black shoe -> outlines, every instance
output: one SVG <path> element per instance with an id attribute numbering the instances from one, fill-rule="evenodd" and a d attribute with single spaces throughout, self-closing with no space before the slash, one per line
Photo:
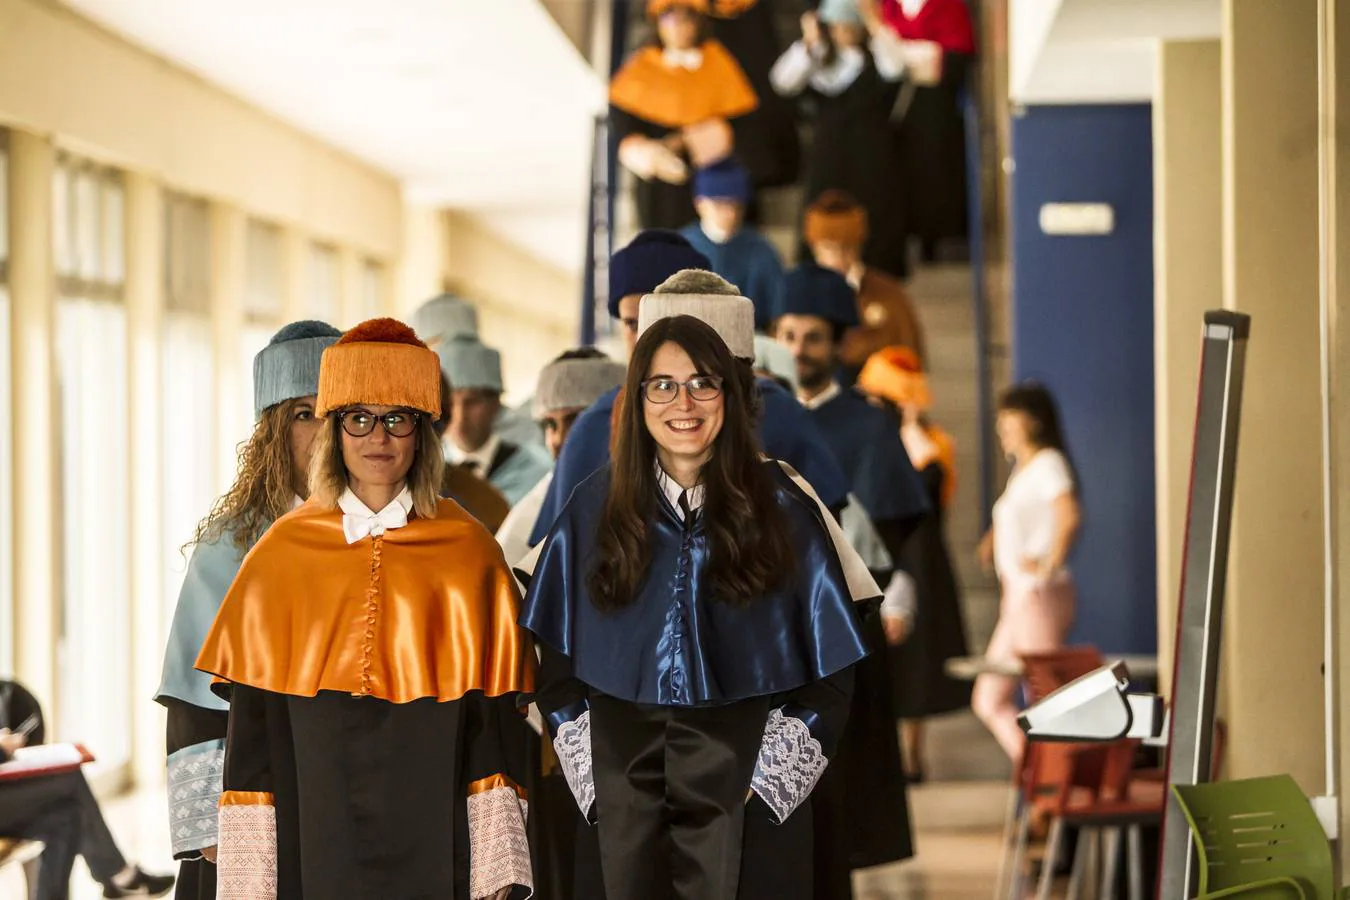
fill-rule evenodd
<path id="1" fill-rule="evenodd" d="M 124 888 L 114 884 L 110 884 L 104 887 L 104 898 L 161 897 L 167 894 L 173 889 L 175 882 L 175 877 L 170 875 L 158 875 L 148 874 L 136 866 L 134 876 L 130 884 Z"/>

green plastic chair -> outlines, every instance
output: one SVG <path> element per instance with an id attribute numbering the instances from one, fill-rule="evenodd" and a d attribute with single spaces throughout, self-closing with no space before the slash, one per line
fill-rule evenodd
<path id="1" fill-rule="evenodd" d="M 1189 825 L 1199 861 L 1199 900 L 1241 896 L 1253 900 L 1343 900 L 1350 897 L 1350 889 L 1335 889 L 1331 851 L 1325 832 L 1302 791 L 1290 776 L 1278 776 L 1191 786 L 1171 786 Z"/>

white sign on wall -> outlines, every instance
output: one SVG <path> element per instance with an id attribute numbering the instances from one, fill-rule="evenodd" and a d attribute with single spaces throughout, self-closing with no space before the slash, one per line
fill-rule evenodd
<path id="1" fill-rule="evenodd" d="M 1103 203 L 1048 203 L 1041 206 L 1039 214 L 1039 226 L 1046 235 L 1073 236 L 1106 235 L 1112 233 L 1114 226 L 1114 212 L 1111 205 Z"/>

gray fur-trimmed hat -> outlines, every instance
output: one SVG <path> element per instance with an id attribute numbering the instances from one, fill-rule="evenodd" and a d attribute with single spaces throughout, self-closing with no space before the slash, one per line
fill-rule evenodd
<path id="1" fill-rule="evenodd" d="M 764 335 L 757 334 L 754 339 L 756 351 L 754 367 L 758 370 L 766 371 L 788 383 L 795 394 L 799 389 L 799 375 L 793 354 L 787 347 Z"/>
<path id="2" fill-rule="evenodd" d="M 714 329 L 723 339 L 734 357 L 753 361 L 756 356 L 754 341 L 754 304 L 741 294 L 738 288 L 714 273 L 700 270 L 683 270 L 670 277 L 652 293 L 642 297 L 639 308 L 638 335 L 659 319 L 681 315 L 689 315 L 702 321 Z"/>
<path id="3" fill-rule="evenodd" d="M 578 358 L 555 360 L 541 371 L 532 407 L 532 415 L 537 421 L 553 410 L 586 408 L 593 404 L 604 394 L 623 383 L 627 367 L 605 356 L 590 358 Z"/>
<path id="4" fill-rule="evenodd" d="M 325 322 L 314 320 L 302 320 L 285 325 L 254 358 L 253 373 L 255 418 L 259 418 L 266 409 L 284 401 L 317 393 L 321 360 L 324 350 L 331 346 L 342 336 L 342 332 Z"/>
<path id="5" fill-rule="evenodd" d="M 484 345 L 474 337 L 461 336 L 439 342 L 435 347 L 443 370 L 453 389 L 480 389 L 500 393 L 504 391 L 500 352 Z"/>
<path id="6" fill-rule="evenodd" d="M 420 338 L 433 350 L 442 343 L 459 338 L 477 338 L 479 330 L 477 309 L 465 300 L 450 293 L 444 293 L 423 303 L 413 315 L 411 325 Z"/>

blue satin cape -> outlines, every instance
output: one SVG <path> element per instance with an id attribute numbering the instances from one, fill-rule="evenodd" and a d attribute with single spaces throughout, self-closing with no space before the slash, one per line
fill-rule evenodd
<path id="1" fill-rule="evenodd" d="M 810 484 L 827 508 L 838 509 L 846 503 L 849 484 L 830 447 L 810 413 L 787 391 L 773 380 L 757 379 L 763 410 L 758 433 L 767 456 L 787 462 Z M 617 387 L 604 395 L 576 419 L 556 464 L 554 478 L 530 537 L 532 547 L 543 541 L 574 490 L 592 474 L 609 462 L 610 454 L 611 420 L 618 392 Z"/>
<path id="2" fill-rule="evenodd" d="M 915 521 L 931 511 L 923 480 L 913 468 L 899 434 L 900 422 L 893 413 L 873 405 L 854 389 L 845 386 L 838 395 L 810 412 L 839 464 L 849 479 L 853 491 L 873 522 L 905 520 Z"/>
<path id="3" fill-rule="evenodd" d="M 662 493 L 649 531 L 653 546 L 651 566 L 634 602 L 617 612 L 601 612 L 592 604 L 586 582 L 595 554 L 595 537 L 609 487 L 610 467 L 597 471 L 575 491 L 545 543 L 525 598 L 520 624 L 572 662 L 574 676 L 599 692 L 630 702 L 668 706 L 718 705 L 792 690 L 827 677 L 861 660 L 868 652 L 841 565 L 816 503 L 791 481 L 776 461 L 766 461 L 777 487 L 777 498 L 791 528 L 797 570 L 787 584 L 741 608 L 711 598 L 705 576 L 710 549 L 701 513 L 696 512 L 687 527 Z"/>

